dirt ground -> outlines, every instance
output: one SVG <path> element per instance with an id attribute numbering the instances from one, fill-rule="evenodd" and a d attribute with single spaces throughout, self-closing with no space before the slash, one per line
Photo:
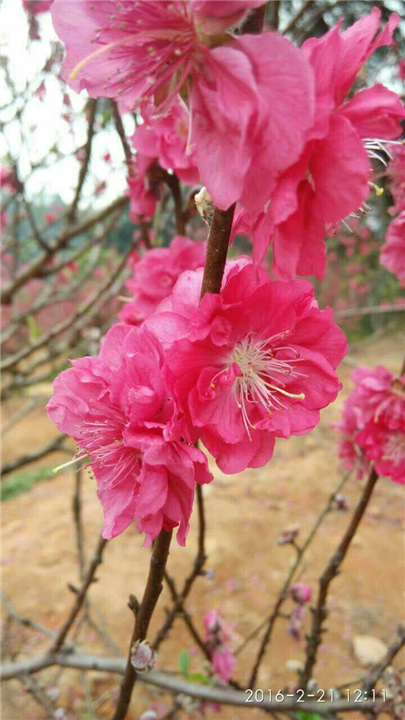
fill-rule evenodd
<path id="1" fill-rule="evenodd" d="M 321 423 L 309 436 L 278 442 L 273 460 L 265 468 L 228 477 L 216 469 L 214 483 L 205 489 L 206 502 L 208 567 L 216 573 L 213 579 L 203 578 L 197 580 L 187 605 L 201 630 L 203 613 L 215 607 L 233 626 L 237 647 L 271 609 L 295 554 L 291 546 L 278 547 L 276 538 L 284 527 L 298 522 L 304 538 L 342 475 L 336 452 L 336 438 L 329 425 L 339 418 L 343 400 L 350 388 L 350 364 L 341 367 L 344 389 L 335 404 L 323 411 Z M 351 639 L 357 634 L 368 634 L 389 644 L 398 622 L 405 614 L 404 488 L 381 479 L 339 577 L 333 583 L 329 600 L 330 615 L 315 674 L 320 686 L 326 688 L 363 677 L 365 671 L 352 656 Z M 60 626 L 73 602 L 66 582 L 77 583 L 77 560 L 72 515 L 73 473 L 66 473 L 35 485 L 33 489 L 3 504 L 3 547 L 2 570 L 4 590 L 18 612 L 54 630 Z M 135 529 L 130 528 L 107 546 L 103 563 L 90 594 L 93 617 L 104 626 L 122 653 L 126 653 L 132 618 L 127 606 L 128 593 L 142 594 L 150 556 Z M 111 715 L 118 678 L 89 672 L 87 685 L 78 671 L 64 670 L 60 680 L 61 693 L 56 705 L 65 709 L 69 720 L 91 720 L 92 714 L 86 714 L 86 694 L 101 701 L 95 717 L 104 720 Z M 303 659 L 304 640 L 296 641 L 286 633 L 286 621 L 280 618 L 260 673 L 258 687 L 275 691 L 295 679 L 295 672 L 286 667 L 287 661 Z M 316 590 L 316 580 L 336 546 L 349 519 L 349 514 L 335 512 L 328 516 L 307 556 L 300 579 Z M 53 438 L 54 429 L 43 410 L 36 410 L 4 437 L 3 452 L 4 462 Z M 3 685 L 2 720 L 38 720 L 46 716 L 18 681 L 12 681 Z M 403 336 L 365 344 L 350 355 L 349 362 L 382 363 L 397 373 L 404 350 Z M 192 653 L 192 671 L 198 672 L 204 662 L 180 619 L 159 654 L 159 666 L 178 671 L 179 654 L 184 647 Z M 83 501 L 87 554 L 95 546 L 102 521 L 102 511 L 95 494 L 94 483 L 89 476 L 84 480 Z M 39 654 L 47 645 L 41 634 L 14 625 L 8 639 L 10 653 L 19 659 Z M 170 570 L 180 584 L 191 564 L 196 548 L 196 522 L 192 523 L 186 550 L 173 544 L 169 561 Z M 127 720 L 136 720 L 143 709 L 160 702 L 153 690 L 139 685 Z M 79 639 L 88 652 L 112 655 L 94 629 L 84 624 Z M 238 658 L 236 678 L 245 684 L 259 643 L 256 638 Z M 209 709 L 204 717 L 228 720 L 263 717 L 261 711 L 242 709 L 223 709 L 220 715 Z M 352 510 L 362 490 L 360 483 L 352 479 L 344 489 Z M 162 621 L 169 596 L 165 591 L 153 620 L 151 638 Z M 52 687 L 59 671 L 53 667 L 37 677 L 45 687 Z M 63 462 L 66 456 L 56 454 L 42 462 L 48 467 Z M 397 667 L 405 666 L 405 652 L 394 661 Z M 15 407 L 5 407 L 6 417 L 15 411 Z"/>

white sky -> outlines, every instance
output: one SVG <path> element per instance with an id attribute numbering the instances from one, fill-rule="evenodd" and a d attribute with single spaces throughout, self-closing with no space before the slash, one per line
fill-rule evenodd
<path id="1" fill-rule="evenodd" d="M 30 162 L 36 162 L 45 156 L 51 169 L 36 169 L 26 184 L 27 193 L 30 199 L 40 196 L 41 200 L 58 195 L 67 203 L 71 201 L 81 164 L 73 157 L 66 157 L 53 166 L 51 148 L 57 145 L 61 152 L 68 154 L 86 142 L 87 122 L 80 114 L 88 95 L 84 92 L 79 96 L 48 73 L 45 80 L 46 93 L 43 103 L 32 93 L 42 82 L 35 79 L 51 53 L 51 41 L 58 40 L 52 25 L 50 13 L 45 13 L 38 16 L 41 40 L 28 42 L 28 22 L 20 0 L 2 0 L 0 7 L 1 31 L 0 35 L 1 53 L 10 59 L 10 70 L 16 90 L 23 95 L 28 89 L 29 101 L 20 123 L 15 121 L 8 124 L 1 139 L 0 155 L 4 159 L 9 150 L 13 157 L 19 159 L 19 170 L 23 177 L 30 171 Z M 99 207 L 109 203 L 126 190 L 126 172 L 122 147 L 115 129 L 111 125 L 108 130 L 102 130 L 94 140 L 91 166 L 93 179 L 85 185 L 81 207 L 87 206 L 91 200 L 92 206 Z M 12 99 L 6 83 L 4 70 L 0 70 L 0 110 L 3 123 L 15 115 L 10 109 L 4 109 Z M 60 117 L 66 109 L 63 104 L 63 92 L 69 95 L 73 108 L 79 115 L 75 120 L 72 127 Z M 95 183 L 107 181 L 107 190 L 99 197 L 94 198 Z M 131 135 L 135 129 L 132 117 L 128 116 L 124 120 L 127 134 Z M 109 166 L 102 159 L 107 152 L 111 154 L 112 162 Z M 28 141 L 29 153 L 25 149 L 20 130 Z"/>

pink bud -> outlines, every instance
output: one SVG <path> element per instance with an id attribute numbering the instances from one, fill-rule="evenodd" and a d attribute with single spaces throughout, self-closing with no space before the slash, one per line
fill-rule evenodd
<path id="1" fill-rule="evenodd" d="M 148 640 L 141 641 L 143 642 L 138 641 L 132 646 L 131 655 L 131 663 L 135 670 L 139 674 L 144 674 L 150 671 L 154 666 L 156 662 L 157 656 L 156 652 L 150 646 Z"/>
<path id="2" fill-rule="evenodd" d="M 289 544 L 295 541 L 299 533 L 299 524 L 285 528 L 279 535 L 277 543 L 280 545 Z"/>
<path id="3" fill-rule="evenodd" d="M 297 583 L 292 586 L 291 591 L 291 596 L 294 601 L 300 604 L 304 604 L 310 600 L 312 596 L 312 591 L 310 587 L 304 583 Z"/>

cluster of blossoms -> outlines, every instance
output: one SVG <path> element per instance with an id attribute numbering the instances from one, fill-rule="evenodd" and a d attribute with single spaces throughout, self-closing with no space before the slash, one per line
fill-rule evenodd
<path id="1" fill-rule="evenodd" d="M 148 251 L 141 259 L 135 257 L 132 262 L 132 277 L 126 282 L 126 286 L 134 299 L 125 303 L 119 315 L 121 320 L 133 325 L 139 325 L 156 310 L 161 301 L 170 295 L 175 284 L 182 273 L 187 270 L 194 270 L 204 265 L 206 242 L 197 242 L 182 236 L 176 236 L 167 248 L 156 248 Z"/>
<path id="2" fill-rule="evenodd" d="M 224 683 L 228 683 L 231 677 L 237 661 L 232 652 L 230 645 L 232 638 L 231 629 L 223 620 L 217 611 L 213 610 L 206 614 L 204 618 L 205 639 L 205 643 L 210 653 L 212 666 L 214 672 Z"/>
<path id="3" fill-rule="evenodd" d="M 380 260 L 385 267 L 398 277 L 402 287 L 405 287 L 405 146 L 403 146 L 395 152 L 395 158 L 391 163 L 387 172 L 390 182 L 390 188 L 394 202 L 394 206 L 390 209 L 395 218 L 390 222 L 386 235 L 385 243 L 381 249 Z"/>
<path id="4" fill-rule="evenodd" d="M 339 455 L 343 458 L 347 471 L 356 468 L 358 478 L 363 477 L 372 463 L 378 474 L 384 477 L 390 477 L 394 482 L 405 483 L 405 374 L 398 378 L 384 367 L 379 365 L 375 370 L 365 366 L 358 366 L 351 375 L 355 385 L 345 404 L 342 421 L 336 426 L 340 434 Z"/>
<path id="5" fill-rule="evenodd" d="M 172 291 L 140 327 L 116 324 L 107 334 L 98 357 L 73 361 L 73 367 L 60 375 L 55 382 L 55 394 L 48 406 L 48 413 L 60 430 L 73 436 L 80 447 L 79 459 L 88 456 L 98 483 L 98 495 L 105 509 L 104 536 L 112 537 L 123 531 L 134 519 L 139 530 L 146 533 L 148 543 L 163 529 L 179 526 L 178 540 L 183 545 L 187 533 L 195 482 L 209 482 L 212 477 L 207 470 L 205 456 L 194 445 L 200 439 L 215 458 L 220 468 L 227 473 L 239 472 L 247 467 L 261 467 L 271 458 L 276 438 L 306 433 L 319 422 L 319 410 L 334 400 L 341 387 L 335 369 L 346 352 L 346 340 L 341 330 L 334 324 L 331 309 L 319 310 L 310 285 L 304 281 L 286 283 L 270 280 L 266 271 L 256 266 L 247 257 L 227 262 L 221 294 L 206 294 L 199 305 L 203 270 L 188 270 L 181 274 Z"/>
<path id="6" fill-rule="evenodd" d="M 98 357 L 78 360 L 55 381 L 55 396 L 48 405 L 48 413 L 60 430 L 73 436 L 79 447 L 78 459 L 88 458 L 98 482 L 98 494 L 104 507 L 104 537 L 111 538 L 124 530 L 134 520 L 149 545 L 162 529 L 178 528 L 178 542 L 185 543 L 196 484 L 211 481 L 205 457 L 196 444 L 201 441 L 225 474 L 261 467 L 272 457 L 276 439 L 305 434 L 317 426 L 321 409 L 334 401 L 341 386 L 335 370 L 347 351 L 345 336 L 335 324 L 331 309 L 319 310 L 311 284 L 294 278 L 296 274 L 323 276 L 325 263 L 324 237 L 340 220 L 361 208 L 369 192 L 375 151 L 400 135 L 404 109 L 398 97 L 380 84 L 348 98 L 358 71 L 376 48 L 390 43 L 399 18 L 393 14 L 381 33 L 378 8 L 341 33 L 341 22 L 321 39 L 309 39 L 300 50 L 278 33 L 243 34 L 243 26 L 251 11 L 265 4 L 263 0 L 119 0 L 53 0 L 52 13 L 55 28 L 68 49 L 62 73 L 75 90 L 118 100 L 121 111 L 139 111 L 143 121 L 132 139 L 137 154 L 129 178 L 132 218 L 152 217 L 162 180 L 174 172 L 186 183 L 193 184 L 199 179 L 206 187 L 206 196 L 222 210 L 238 202 L 232 234 L 242 231 L 253 234 L 253 261 L 244 256 L 226 264 L 220 293 L 201 295 L 205 246 L 177 236 L 168 248 L 152 249 L 135 266 L 128 287 L 134 298 L 119 315 L 126 324 L 117 324 L 107 334 Z M 259 264 L 272 241 L 277 281 Z"/>

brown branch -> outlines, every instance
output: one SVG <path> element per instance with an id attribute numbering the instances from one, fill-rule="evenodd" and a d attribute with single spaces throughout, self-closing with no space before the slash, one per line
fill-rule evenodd
<path id="1" fill-rule="evenodd" d="M 191 633 L 199 646 L 207 656 L 206 649 L 193 625 L 192 620 L 190 616 L 185 609 L 184 603 L 190 592 L 197 577 L 202 574 L 202 570 L 206 560 L 205 545 L 205 529 L 206 531 L 203 495 L 201 486 L 197 485 L 196 493 L 199 524 L 198 539 L 198 548 L 192 571 L 187 577 L 184 583 L 182 591 L 178 593 L 173 580 L 167 571 L 165 574 L 165 579 L 169 587 L 174 602 L 173 606 L 168 613 L 165 621 L 159 630 L 153 643 L 153 647 L 157 650 L 169 632 L 178 614 L 182 611 L 184 620 L 188 626 Z"/>
<path id="2" fill-rule="evenodd" d="M 405 312 L 405 306 L 391 305 L 389 306 L 369 306 L 361 308 L 353 308 L 342 310 L 338 310 L 334 311 L 335 317 L 342 317 L 340 318 L 360 316 L 373 314 L 377 315 L 380 314 L 384 314 L 394 312 Z"/>
<path id="3" fill-rule="evenodd" d="M 233 204 L 229 209 L 225 211 L 215 208 L 212 222 L 208 238 L 203 278 L 201 292 L 201 299 L 207 293 L 220 293 L 222 281 L 229 245 L 229 241 L 235 208 Z"/>
<path id="4" fill-rule="evenodd" d="M 81 501 L 82 487 L 82 483 L 83 477 L 81 468 L 79 468 L 76 473 L 75 478 L 75 488 L 72 503 L 72 509 L 76 532 L 76 542 L 79 567 L 79 576 L 82 581 L 84 580 L 85 559 L 84 552 L 84 531 L 82 513 L 82 505 Z"/>
<path id="5" fill-rule="evenodd" d="M 350 473 L 346 473 L 340 481 L 334 492 L 330 496 L 324 509 L 317 519 L 302 546 L 294 545 L 296 552 L 296 557 L 271 613 L 248 637 L 234 654 L 237 655 L 244 649 L 250 640 L 257 636 L 257 635 L 267 623 L 267 628 L 259 648 L 249 681 L 248 686 L 253 689 L 255 687 L 256 679 L 268 645 L 270 643 L 273 629 L 277 619 L 280 615 L 280 611 L 282 606 L 288 597 L 288 593 L 292 582 L 308 548 L 312 542 L 319 528 L 327 516 L 332 510 L 335 498 L 340 492 L 349 478 Z"/>
<path id="6" fill-rule="evenodd" d="M 283 31 L 282 35 L 289 33 L 293 29 L 294 29 L 297 23 L 305 13 L 308 8 L 314 3 L 314 0 L 306 0 L 303 4 L 299 11 L 291 19 Z"/>
<path id="7" fill-rule="evenodd" d="M 58 652 L 63 645 L 66 637 L 81 609 L 85 600 L 88 589 L 95 579 L 95 574 L 102 561 L 102 555 L 107 542 L 104 538 L 100 537 L 93 557 L 81 588 L 77 595 L 69 616 L 58 633 L 48 653 L 51 655 Z"/>
<path id="8" fill-rule="evenodd" d="M 312 609 L 312 625 L 307 644 L 305 666 L 300 676 L 299 685 L 301 689 L 306 690 L 308 683 L 312 676 L 313 669 L 316 663 L 318 648 L 321 642 L 324 629 L 323 625 L 327 615 L 327 596 L 331 582 L 337 575 L 364 514 L 366 510 L 379 476 L 373 468 L 366 483 L 361 497 L 358 503 L 348 527 L 338 547 L 330 560 L 319 581 L 319 592 L 316 607 Z"/>
<path id="9" fill-rule="evenodd" d="M 395 657 L 405 645 L 405 627 L 400 625 L 397 630 L 397 636 L 388 649 L 385 658 L 373 668 L 370 671 L 364 680 L 363 687 L 364 694 L 370 694 L 370 692 L 375 686 L 380 677 L 381 677 L 388 666 L 391 665 L 392 661 Z"/>
<path id="10" fill-rule="evenodd" d="M 49 344 L 54 338 L 68 330 L 86 315 L 99 300 L 100 298 L 113 284 L 126 265 L 127 260 L 133 248 L 130 245 L 125 254 L 111 276 L 107 278 L 95 295 L 88 301 L 81 305 L 73 316 L 66 319 L 54 326 L 52 330 L 47 334 L 42 336 L 35 342 L 23 348 L 8 358 L 4 360 L 1 366 L 3 370 L 10 370 L 22 360 L 43 347 Z"/>
<path id="11" fill-rule="evenodd" d="M 76 219 L 77 209 L 83 187 L 89 168 L 93 140 L 94 136 L 96 112 L 97 108 L 97 100 L 90 98 L 88 101 L 86 110 L 87 110 L 89 114 L 86 144 L 84 148 L 85 153 L 83 162 L 81 164 L 78 181 L 74 198 L 67 214 L 67 219 L 70 224 Z"/>
<path id="12" fill-rule="evenodd" d="M 115 126 L 121 142 L 124 153 L 129 174 L 132 175 L 132 167 L 133 155 L 132 153 L 126 137 L 124 128 L 119 110 L 116 102 L 112 100 L 111 104 Z"/>
<path id="13" fill-rule="evenodd" d="M 272 5 L 272 14 L 271 23 L 270 25 L 273 30 L 277 31 L 279 26 L 279 16 L 280 4 L 281 0 L 273 0 Z"/>
<path id="14" fill-rule="evenodd" d="M 63 451 L 67 452 L 67 450 L 64 446 L 64 442 L 67 436 L 68 435 L 63 434 L 45 445 L 30 453 L 27 453 L 5 464 L 1 469 L 1 477 L 17 470 L 26 465 L 43 458 L 52 452 Z"/>
<path id="15" fill-rule="evenodd" d="M 260 7 L 250 11 L 247 16 L 241 28 L 241 34 L 260 34 L 263 30 L 265 18 L 266 10 L 266 3 Z"/>
<path id="16" fill-rule="evenodd" d="M 247 709 L 259 708 L 266 711 L 292 712 L 296 711 L 311 712 L 326 716 L 339 712 L 359 712 L 359 703 L 342 700 L 321 703 L 313 701 L 298 702 L 289 698 L 281 702 L 265 698 L 261 701 L 253 699 L 247 703 L 247 696 L 245 691 L 237 691 L 214 686 L 208 686 L 184 680 L 162 672 L 152 671 L 138 677 L 140 683 L 156 687 L 176 695 L 181 694 L 200 700 Z M 55 665 L 62 667 L 119 674 L 124 674 L 126 662 L 124 658 L 112 658 L 96 656 L 85 653 L 71 652 L 72 653 L 47 654 L 30 660 L 26 660 L 19 663 L 15 662 L 5 663 L 0 667 L 1 681 L 25 675 L 29 675 Z M 369 700 L 361 703 L 361 710 L 371 710 L 378 704 Z"/>
<path id="17" fill-rule="evenodd" d="M 156 605 L 163 588 L 163 578 L 168 557 L 172 533 L 163 529 L 155 540 L 152 552 L 148 577 L 144 593 L 140 607 L 135 619 L 135 624 L 130 643 L 126 666 L 117 704 L 112 720 L 123 720 L 126 716 L 128 710 L 137 676 L 131 662 L 131 653 L 133 644 L 138 640 L 144 640 Z"/>
<path id="18" fill-rule="evenodd" d="M 72 238 L 85 233 L 98 223 L 101 222 L 112 213 L 128 204 L 129 200 L 127 195 L 119 198 L 91 218 L 89 218 L 79 225 L 61 234 L 59 238 L 53 246 L 39 255 L 32 263 L 21 271 L 13 281 L 5 284 L 1 291 L 0 297 L 1 303 L 7 304 L 19 288 L 29 280 L 40 276 L 44 266 L 51 256 L 65 247 Z"/>
<path id="19" fill-rule="evenodd" d="M 173 198 L 175 211 L 176 231 L 178 235 L 185 235 L 186 226 L 185 223 L 185 215 L 183 211 L 183 206 L 180 182 L 178 178 L 175 174 L 171 174 L 164 170 L 164 180 L 171 192 Z"/>

